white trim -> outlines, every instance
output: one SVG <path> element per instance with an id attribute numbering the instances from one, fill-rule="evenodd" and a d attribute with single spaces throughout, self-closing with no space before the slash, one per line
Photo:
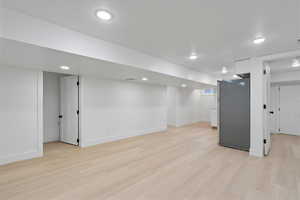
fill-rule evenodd
<path id="1" fill-rule="evenodd" d="M 20 154 L 8 155 L 10 156 L 0 158 L 0 166 L 3 165 L 11 163 L 18 161 L 26 160 L 35 158 L 44 156 L 40 153 L 42 152 L 35 151 L 31 151 L 33 152 L 27 152 Z"/>
<path id="2" fill-rule="evenodd" d="M 79 145 L 77 146 L 82 147 L 83 147 L 83 141 L 82 143 L 83 137 L 82 127 L 83 115 L 84 109 L 82 109 L 84 104 L 83 105 L 84 94 L 83 96 L 84 91 L 82 86 L 84 81 L 84 78 L 81 76 L 79 76 L 79 111 L 80 109 L 79 114 L 79 131 L 78 129 L 79 133 Z"/>
<path id="3" fill-rule="evenodd" d="M 44 135 L 43 122 L 43 73 L 44 72 L 40 71 L 38 72 L 37 73 L 37 124 L 38 142 L 38 146 L 37 150 L 40 156 L 43 156 L 43 133 Z"/>
<path id="4" fill-rule="evenodd" d="M 249 155 L 251 156 L 260 157 L 264 157 L 263 153 L 261 151 L 257 151 L 257 149 L 255 148 L 251 148 L 250 146 Z"/>
<path id="5" fill-rule="evenodd" d="M 87 147 L 92 146 L 109 142 L 117 141 L 123 139 L 139 136 L 156 133 L 166 131 L 167 129 L 167 127 L 163 127 L 165 128 L 148 129 L 150 130 L 135 131 L 130 133 L 126 133 L 122 135 L 115 136 L 109 137 L 104 137 L 96 139 L 88 140 L 85 142 L 81 143 L 81 147 Z"/>

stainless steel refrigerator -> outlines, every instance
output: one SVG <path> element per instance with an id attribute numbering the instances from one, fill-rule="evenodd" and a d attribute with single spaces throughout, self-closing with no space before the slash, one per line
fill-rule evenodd
<path id="1" fill-rule="evenodd" d="M 219 81 L 218 83 L 219 121 L 219 144 L 222 146 L 233 148 L 246 151 L 249 151 L 250 145 L 250 78 L 249 77 L 241 79 L 226 81 Z"/>

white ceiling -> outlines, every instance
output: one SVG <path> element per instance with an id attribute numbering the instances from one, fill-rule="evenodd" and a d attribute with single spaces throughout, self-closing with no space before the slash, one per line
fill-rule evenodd
<path id="1" fill-rule="evenodd" d="M 16 0 L 5 0 L 5 6 L 54 23 L 112 42 L 150 54 L 190 68 L 205 72 L 215 72 L 221 70 L 222 65 L 232 65 L 233 61 L 239 59 L 299 49 L 300 45 L 297 41 L 300 37 L 300 0 L 252 0 L 246 1 L 228 0 L 224 1 L 216 0 L 111 0 L 87 0 L 83 1 L 65 0 L 28 0 L 24 1 Z M 112 23 L 104 23 L 95 18 L 95 11 L 100 8 L 110 10 L 114 16 Z M 257 46 L 253 45 L 252 40 L 259 34 L 263 34 L 267 39 L 264 44 Z M 189 61 L 186 57 L 192 52 L 196 52 L 202 57 L 196 61 Z"/>
<path id="2" fill-rule="evenodd" d="M 54 72 L 78 75 L 83 75 L 98 78 L 102 78 L 118 80 L 125 80 L 129 78 L 137 79 L 133 82 L 141 82 L 149 84 L 160 84 L 158 85 L 181 87 L 181 84 L 186 84 L 188 88 L 194 88 L 198 89 L 205 88 L 212 88 L 213 86 L 164 74 L 138 68 L 91 58 L 68 53 L 37 46 L 15 41 L 0 38 L 0 66 L 19 67 L 32 69 L 36 69 L 44 71 Z M 64 71 L 59 68 L 63 65 L 72 67 L 69 71 Z M 142 81 L 142 77 L 147 77 L 149 81 Z"/>

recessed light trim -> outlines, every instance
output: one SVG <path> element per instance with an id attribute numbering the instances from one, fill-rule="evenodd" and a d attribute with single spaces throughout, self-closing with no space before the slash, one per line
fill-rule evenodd
<path id="1" fill-rule="evenodd" d="M 143 81 L 148 81 L 148 78 L 147 77 L 143 77 L 142 80 Z"/>
<path id="2" fill-rule="evenodd" d="M 228 72 L 227 68 L 225 67 L 226 66 L 222 67 L 222 74 L 227 74 Z"/>
<path id="3" fill-rule="evenodd" d="M 253 41 L 254 44 L 261 44 L 265 42 L 266 38 L 262 36 L 258 36 L 260 37 L 256 37 Z"/>
<path id="4" fill-rule="evenodd" d="M 60 69 L 65 70 L 70 70 L 70 67 L 68 66 L 60 66 Z"/>
<path id="5" fill-rule="evenodd" d="M 294 59 L 292 65 L 292 67 L 300 67 L 300 63 L 299 59 Z"/>
<path id="6" fill-rule="evenodd" d="M 190 55 L 189 58 L 190 60 L 194 60 L 198 59 L 198 55 L 194 54 Z"/>
<path id="7" fill-rule="evenodd" d="M 182 86 L 184 88 L 188 86 L 185 84 L 181 84 L 181 88 Z"/>
<path id="8" fill-rule="evenodd" d="M 98 10 L 96 13 L 96 15 L 100 20 L 105 21 L 110 21 L 113 17 L 113 16 L 109 11 L 105 10 Z"/>

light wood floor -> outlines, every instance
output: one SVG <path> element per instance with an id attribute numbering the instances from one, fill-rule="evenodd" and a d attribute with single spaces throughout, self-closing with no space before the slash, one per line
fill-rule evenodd
<path id="1" fill-rule="evenodd" d="M 45 156 L 42 158 L 24 161 L 0 167 L 0 200 L 20 199 L 33 200 L 63 199 L 70 200 L 100 200 L 104 199 L 113 200 L 188 200 L 192 199 L 201 200 L 300 200 L 300 136 L 277 135 L 273 137 L 273 147 L 271 155 L 266 158 L 257 158 L 249 157 L 248 153 L 218 146 L 216 131 L 201 123 L 180 128 L 173 128 L 166 132 L 137 137 L 83 149 L 79 149 L 72 146 L 60 143 L 53 143 L 45 145 Z"/>

